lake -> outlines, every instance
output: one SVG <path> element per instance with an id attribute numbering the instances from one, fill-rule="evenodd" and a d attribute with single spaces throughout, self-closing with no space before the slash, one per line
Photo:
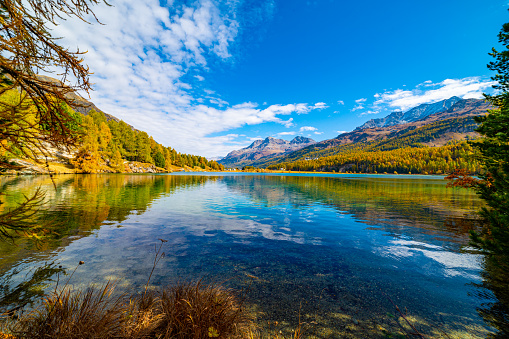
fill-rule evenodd
<path id="1" fill-rule="evenodd" d="M 155 287 L 186 281 L 216 282 L 233 289 L 244 299 L 245 305 L 263 327 L 289 332 L 301 319 L 306 325 L 308 336 L 316 338 L 380 337 L 399 332 L 403 320 L 394 305 L 423 333 L 458 338 L 484 338 L 492 331 L 479 314 L 479 310 L 495 298 L 489 291 L 481 292 L 477 285 L 483 282 L 483 257 L 468 246 L 468 231 L 476 227 L 474 212 L 483 205 L 472 191 L 447 187 L 442 177 L 393 175 L 290 174 L 284 175 L 217 173 L 199 174 L 187 173 L 178 175 L 80 175 L 0 177 L 1 211 L 14 206 L 40 186 L 46 193 L 46 208 L 41 218 L 51 221 L 58 233 L 38 245 L 26 240 L 19 240 L 16 244 L 0 243 L 0 306 L 37 300 L 44 291 L 53 288 L 58 271 L 72 272 L 80 260 L 86 263 L 77 269 L 70 283 L 77 288 L 117 280 L 120 289 L 138 289 L 146 283 L 154 260 L 154 248 L 163 238 L 165 256 L 156 267 L 150 283 Z M 46 270 L 34 271 L 45 264 Z"/>

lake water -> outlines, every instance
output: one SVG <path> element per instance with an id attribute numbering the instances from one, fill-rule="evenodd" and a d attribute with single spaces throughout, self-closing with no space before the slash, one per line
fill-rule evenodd
<path id="1" fill-rule="evenodd" d="M 274 175 L 212 173 L 196 175 L 68 175 L 57 176 L 0 177 L 1 209 L 10 208 L 39 187 L 46 191 L 47 210 L 43 217 L 56 225 L 59 234 L 36 246 L 32 242 L 0 243 L 0 297 L 5 297 L 0 306 L 9 307 L 8 303 L 35 300 L 45 290 L 52 288 L 60 265 L 69 274 L 81 259 L 86 263 L 78 268 L 71 281 L 76 288 L 118 279 L 120 288 L 138 288 L 146 283 L 154 258 L 154 245 L 165 239 L 163 250 L 166 254 L 155 270 L 150 284 L 160 286 L 182 281 L 218 282 L 240 294 L 249 310 L 262 326 L 287 333 L 302 319 L 310 337 L 323 338 L 352 337 L 380 337 L 400 331 L 395 304 L 421 332 L 439 337 L 444 333 L 455 338 L 484 338 L 492 329 L 483 322 L 477 311 L 493 297 L 488 291 L 480 297 L 476 285 L 482 282 L 483 258 L 468 247 L 468 231 L 476 226 L 473 214 L 482 204 L 471 191 L 444 187 L 446 183 L 442 177 L 390 175 Z M 47 269 L 33 277 L 34 270 L 45 264 Z"/>

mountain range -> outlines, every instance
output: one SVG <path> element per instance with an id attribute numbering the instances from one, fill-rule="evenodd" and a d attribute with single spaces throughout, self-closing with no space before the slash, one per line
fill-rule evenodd
<path id="1" fill-rule="evenodd" d="M 263 140 L 256 140 L 248 147 L 230 152 L 227 156 L 218 162 L 226 166 L 239 167 L 249 164 L 260 159 L 260 158 L 269 159 L 275 156 L 289 153 L 303 148 L 316 143 L 317 142 L 312 139 L 300 136 L 298 136 L 290 141 L 268 137 Z"/>
<path id="2" fill-rule="evenodd" d="M 377 127 L 385 127 L 403 124 L 420 120 L 430 115 L 448 110 L 451 107 L 462 99 L 456 96 L 451 97 L 451 98 L 430 104 L 422 104 L 409 110 L 404 113 L 400 111 L 396 111 L 383 118 L 373 119 L 370 120 L 355 129 L 363 129 Z"/>
<path id="3" fill-rule="evenodd" d="M 472 116 L 485 114 L 492 106 L 483 100 L 477 99 L 463 99 L 454 96 L 450 98 L 435 103 L 419 105 L 405 112 L 396 111 L 383 118 L 377 119 L 372 119 L 350 132 L 340 134 L 335 138 L 322 141 L 308 145 L 296 150 L 283 152 L 279 154 L 264 155 L 263 153 L 255 153 L 256 149 L 252 147 L 250 156 L 243 159 L 241 165 L 246 166 L 264 167 L 282 162 L 287 162 L 333 155 L 344 151 L 346 146 L 360 150 L 366 147 L 376 147 L 387 150 L 396 148 L 424 146 L 435 147 L 442 146 L 453 140 L 473 139 L 479 136 L 475 130 L 477 126 Z M 227 166 L 238 166 L 231 155 L 244 150 L 232 152 L 219 162 Z M 228 163 L 222 162 L 229 157 Z"/>

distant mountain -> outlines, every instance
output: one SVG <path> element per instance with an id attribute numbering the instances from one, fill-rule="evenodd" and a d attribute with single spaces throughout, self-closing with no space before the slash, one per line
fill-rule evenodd
<path id="1" fill-rule="evenodd" d="M 399 124 L 390 124 L 389 126 L 356 128 L 354 131 L 342 134 L 337 136 L 332 143 L 328 140 L 324 141 L 335 145 L 369 141 L 389 138 L 397 136 L 407 131 L 419 128 L 437 121 L 455 118 L 464 118 L 484 114 L 488 109 L 492 108 L 490 104 L 481 99 L 460 99 L 456 97 L 451 98 L 434 104 L 426 105 L 421 105 L 403 114 L 408 117 L 414 117 L 423 116 L 422 118 L 414 120 L 410 122 L 403 122 Z M 458 132 L 461 133 L 472 132 L 476 128 L 472 126 L 472 130 Z M 455 103 L 449 106 L 449 104 L 455 101 Z M 447 109 L 440 109 L 447 106 Z M 431 114 L 426 114 L 430 112 L 435 112 Z M 402 118 L 401 121 L 406 121 Z"/>
<path id="2" fill-rule="evenodd" d="M 405 113 L 398 111 L 394 112 L 383 118 L 372 119 L 355 129 L 357 130 L 379 127 L 385 127 L 403 124 L 420 120 L 430 115 L 445 111 L 452 107 L 455 104 L 464 99 L 455 96 L 432 104 L 422 104 L 409 110 Z"/>
<path id="3" fill-rule="evenodd" d="M 305 147 L 317 143 L 312 139 L 300 136 L 298 136 L 290 141 L 268 137 L 263 140 L 256 140 L 248 147 L 230 152 L 227 156 L 219 161 L 220 164 L 232 167 L 241 167 L 249 164 L 261 158 L 268 158 L 279 155 L 284 154 L 301 149 Z"/>
<path id="4" fill-rule="evenodd" d="M 435 111 L 435 113 L 425 116 L 419 120 L 411 122 L 381 127 L 371 127 L 357 128 L 353 131 L 341 134 L 335 138 L 322 141 L 303 148 L 299 150 L 272 157 L 262 158 L 251 162 L 250 165 L 261 167 L 283 162 L 290 162 L 309 158 L 313 159 L 337 154 L 347 151 L 354 151 L 372 149 L 384 150 L 407 147 L 431 146 L 429 147 L 442 146 L 452 140 L 459 140 L 472 139 L 479 136 L 475 130 L 477 125 L 473 120 L 473 116 L 485 114 L 492 106 L 483 100 L 475 99 L 461 99 L 457 102 L 457 96 L 439 103 L 428 105 L 421 105 L 403 114 L 410 116 L 422 116 L 431 111 Z M 456 102 L 446 110 L 439 109 L 454 101 Z"/>

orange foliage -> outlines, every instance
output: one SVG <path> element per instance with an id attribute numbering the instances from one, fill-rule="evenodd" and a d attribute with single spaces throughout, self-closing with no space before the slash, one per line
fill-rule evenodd
<path id="1" fill-rule="evenodd" d="M 83 149 L 81 149 L 76 155 L 74 159 L 71 162 L 76 168 L 79 171 L 83 173 L 96 173 L 100 166 L 99 167 L 100 156 L 96 152 L 90 151 Z"/>
<path id="2" fill-rule="evenodd" d="M 475 187 L 482 181 L 471 176 L 469 172 L 465 169 L 455 169 L 453 172 L 443 179 L 449 180 L 446 187 L 453 187 L 470 188 Z"/>

